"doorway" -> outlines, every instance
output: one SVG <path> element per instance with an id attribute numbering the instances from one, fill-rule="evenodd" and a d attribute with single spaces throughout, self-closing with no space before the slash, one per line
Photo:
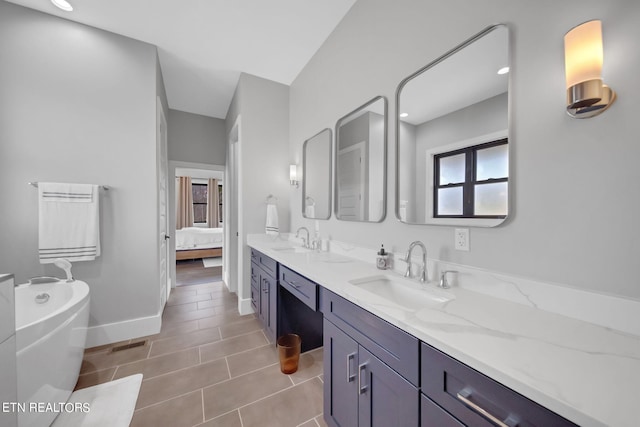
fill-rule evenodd
<path id="1" fill-rule="evenodd" d="M 226 170 L 225 166 L 219 165 L 174 161 L 169 161 L 169 175 L 171 178 L 171 185 L 169 185 L 169 200 L 170 234 L 173 238 L 170 241 L 170 254 L 169 263 L 171 267 L 171 283 L 173 288 L 179 285 L 177 278 L 177 262 L 183 263 L 182 270 L 189 267 L 188 262 L 177 259 L 177 249 L 185 249 L 179 245 L 182 245 L 185 239 L 191 238 L 178 234 L 176 228 L 176 218 L 177 200 L 178 194 L 175 183 L 177 177 L 182 176 L 187 176 L 191 177 L 193 183 L 202 185 L 207 183 L 209 178 L 218 180 L 218 184 L 223 188 L 223 196 L 227 191 L 225 180 Z M 217 281 L 222 279 L 224 272 L 224 267 L 221 267 L 222 263 L 220 257 L 216 254 L 210 256 L 216 256 L 218 265 L 209 265 L 204 268 L 202 259 L 208 256 L 204 251 L 202 255 L 196 253 L 195 255 L 199 267 L 205 269 L 201 274 L 208 275 L 210 281 Z M 226 212 L 223 199 L 221 210 L 223 212 L 221 225 L 224 232 L 226 224 Z M 202 228 L 205 232 L 209 223 L 195 223 L 193 228 Z M 216 246 L 222 246 L 222 259 L 225 259 L 225 250 L 222 237 L 219 238 L 221 244 Z M 181 257 L 185 253 L 181 253 Z"/>

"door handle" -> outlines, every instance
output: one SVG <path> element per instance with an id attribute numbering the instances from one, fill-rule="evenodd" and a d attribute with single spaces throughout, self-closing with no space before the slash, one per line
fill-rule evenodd
<path id="1" fill-rule="evenodd" d="M 364 363 L 358 366 L 358 382 L 359 394 L 363 394 L 367 392 L 368 386 L 367 384 L 363 384 L 364 382 L 362 378 L 362 374 L 364 370 L 365 374 L 365 380 L 366 378 L 366 371 L 367 363 Z"/>
<path id="2" fill-rule="evenodd" d="M 347 370 L 346 368 L 347 376 L 347 382 L 355 381 L 356 375 L 351 373 L 351 361 L 354 360 L 356 353 L 352 353 L 347 356 L 347 362 L 346 360 L 347 366 Z"/>
<path id="3" fill-rule="evenodd" d="M 518 425 L 513 423 L 517 420 L 510 419 L 513 417 L 508 417 L 507 421 L 511 421 L 513 424 L 507 424 L 486 410 L 470 400 L 472 393 L 467 387 L 456 394 L 456 398 L 469 408 L 497 426 L 500 427 L 510 427 L 510 425 Z"/>
<path id="4" fill-rule="evenodd" d="M 164 238 L 165 240 L 169 240 L 170 239 L 170 235 L 166 234 L 165 233 Z"/>

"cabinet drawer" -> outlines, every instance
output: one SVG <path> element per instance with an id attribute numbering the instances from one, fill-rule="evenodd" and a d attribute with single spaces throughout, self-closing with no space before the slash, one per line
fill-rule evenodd
<path id="1" fill-rule="evenodd" d="M 422 392 L 439 405 L 466 425 L 481 426 L 494 426 L 499 424 L 489 421 L 488 417 L 493 417 L 508 426 L 529 427 L 536 426 L 577 427 L 573 423 L 486 376 L 428 345 L 422 343 L 421 372 Z M 486 411 L 487 415 L 481 415 L 481 411 Z"/>
<path id="2" fill-rule="evenodd" d="M 273 277 L 277 277 L 277 270 L 278 262 L 269 257 L 254 249 L 251 249 L 251 261 L 254 262 L 264 269 L 264 271 L 269 274 Z"/>
<path id="3" fill-rule="evenodd" d="M 306 278 L 284 266 L 281 266 L 279 280 L 280 278 L 280 285 L 286 289 L 302 302 L 316 312 L 319 307 L 317 301 L 318 285 Z"/>
<path id="4" fill-rule="evenodd" d="M 341 297 L 321 287 L 321 302 L 320 307 L 325 317 L 343 330 L 373 354 L 405 378 L 415 386 L 418 386 L 419 378 L 419 343 L 418 339 Z"/>
<path id="5" fill-rule="evenodd" d="M 421 418 L 420 427 L 466 427 L 454 417 L 436 404 L 423 394 L 421 394 Z"/>

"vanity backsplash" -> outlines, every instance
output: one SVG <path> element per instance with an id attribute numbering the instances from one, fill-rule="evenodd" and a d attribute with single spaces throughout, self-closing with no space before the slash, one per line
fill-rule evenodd
<path id="1" fill-rule="evenodd" d="M 606 327 L 634 335 L 640 336 L 640 324 L 637 320 L 637 315 L 640 311 L 640 301 L 616 296 L 582 290 L 561 284 L 543 282 L 493 271 L 428 258 L 427 263 L 429 283 L 425 286 L 437 286 L 443 271 L 455 271 L 456 273 L 448 275 L 447 280 L 450 285 L 546 311 Z M 378 249 L 360 247 L 353 244 L 331 239 L 328 246 L 330 252 L 356 259 L 367 263 L 376 264 Z M 402 276 L 406 270 L 406 263 L 401 260 L 405 255 L 406 248 L 385 247 L 388 254 L 391 270 Z M 414 274 L 420 272 L 421 254 L 418 250 L 412 258 Z M 296 239 L 284 233 L 280 238 L 292 240 L 296 244 Z"/>

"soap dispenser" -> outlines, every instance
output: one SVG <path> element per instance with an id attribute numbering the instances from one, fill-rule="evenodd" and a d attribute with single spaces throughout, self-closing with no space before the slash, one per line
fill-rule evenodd
<path id="1" fill-rule="evenodd" d="M 390 266 L 389 257 L 388 253 L 384 250 L 384 245 L 381 245 L 381 249 L 378 251 L 377 256 L 377 260 L 376 264 L 378 269 L 384 270 L 389 269 Z"/>

